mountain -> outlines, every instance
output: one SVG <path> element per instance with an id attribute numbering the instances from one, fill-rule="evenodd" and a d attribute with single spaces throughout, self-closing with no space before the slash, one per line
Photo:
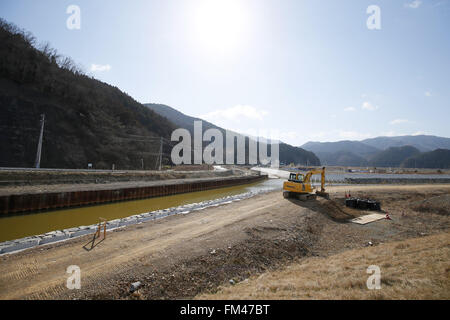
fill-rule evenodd
<path id="1" fill-rule="evenodd" d="M 437 149 L 450 149 L 450 138 L 441 137 L 426 135 L 419 135 L 415 136 L 379 137 L 358 141 L 316 142 L 308 142 L 301 146 L 303 148 L 316 154 L 324 165 L 352 166 L 364 166 L 368 165 L 381 166 L 400 166 L 407 157 L 417 155 L 417 152 L 431 151 Z M 408 150 L 413 151 L 409 148 L 403 149 L 397 149 L 404 146 L 408 146 L 415 149 L 412 154 L 408 154 Z M 394 149 L 389 150 L 389 148 L 398 148 Z"/>
<path id="2" fill-rule="evenodd" d="M 433 151 L 424 153 L 411 157 L 407 159 L 402 162 L 401 166 L 407 168 L 431 168 L 450 169 L 450 150 L 446 149 L 438 149 Z"/>
<path id="3" fill-rule="evenodd" d="M 344 140 L 346 141 L 330 142 L 309 142 L 301 146 L 303 148 L 307 150 L 311 151 L 315 153 L 326 153 L 330 154 L 343 151 L 347 152 L 351 152 L 357 155 L 362 156 L 374 154 L 380 150 L 380 149 L 366 144 L 362 142 L 356 141 L 352 141 Z"/>
<path id="4" fill-rule="evenodd" d="M 144 105 L 161 116 L 165 117 L 173 123 L 178 128 L 183 128 L 188 130 L 192 134 L 194 130 L 194 121 L 202 121 L 202 126 L 204 130 L 211 129 L 218 129 L 224 132 L 226 131 L 221 128 L 216 126 L 213 124 L 198 118 L 193 117 L 186 115 L 175 109 L 166 105 L 160 104 L 155 104 L 149 103 Z"/>
<path id="5" fill-rule="evenodd" d="M 189 117 L 169 107 L 161 105 L 144 106 L 117 88 L 92 78 L 84 74 L 71 59 L 62 57 L 47 44 L 37 48 L 36 41 L 32 35 L 0 19 L 0 166 L 10 167 L 30 167 L 34 165 L 40 129 L 40 116 L 45 113 L 45 123 L 42 148 L 41 167 L 54 168 L 86 168 L 89 162 L 96 169 L 111 169 L 113 165 L 118 169 L 141 169 L 143 164 L 145 169 L 153 169 L 158 158 L 161 137 L 168 139 L 175 128 L 184 127 L 193 132 L 193 122 L 195 118 Z M 280 160 L 320 165 L 320 161 L 313 153 L 281 143 L 280 148 Z M 164 162 L 170 163 L 170 147 L 164 143 Z M 203 129 L 216 128 L 225 133 L 225 130 L 207 122 L 203 122 Z"/>
<path id="6" fill-rule="evenodd" d="M 420 152 L 417 148 L 410 146 L 405 146 L 401 147 L 391 147 L 386 150 L 382 151 L 371 157 L 369 161 L 369 165 L 375 167 L 400 167 L 403 162 L 408 158 L 416 156 L 420 154 Z"/>
<path id="7" fill-rule="evenodd" d="M 205 131 L 212 128 L 217 129 L 222 132 L 225 141 L 225 135 L 227 130 L 206 121 L 186 115 L 168 106 L 160 104 L 144 104 L 149 108 L 160 115 L 165 117 L 170 121 L 179 127 L 186 129 L 193 135 L 194 127 L 194 121 L 202 121 L 202 129 Z M 313 152 L 307 151 L 301 148 L 292 146 L 281 142 L 279 146 L 279 153 L 280 163 L 290 164 L 290 163 L 310 165 L 320 165 L 320 161 Z M 248 160 L 248 137 L 246 137 L 246 163 Z M 234 134 L 239 135 L 241 134 L 230 131 Z M 209 144 L 208 142 L 204 142 L 204 146 Z M 236 145 L 235 147 L 235 159 L 236 157 Z"/>
<path id="8" fill-rule="evenodd" d="M 54 168 L 87 168 L 87 163 L 92 163 L 95 169 L 110 169 L 114 163 L 116 169 L 136 169 L 142 167 L 142 158 L 146 168 L 154 168 L 160 143 L 160 136 L 170 138 L 175 125 L 163 117 L 145 107 L 117 88 L 84 75 L 70 58 L 62 58 L 48 44 L 36 49 L 34 36 L 0 19 L 0 166 L 23 167 L 32 167 L 35 159 L 40 129 L 40 115 L 45 114 L 45 123 L 41 163 L 41 167 Z"/>
<path id="9" fill-rule="evenodd" d="M 370 146 L 358 141 L 347 141 L 329 142 L 309 142 L 301 146 L 304 149 L 315 153 L 319 158 L 323 165 L 340 166 L 366 166 L 368 158 L 381 150 L 374 147 Z"/>
<path id="10" fill-rule="evenodd" d="M 363 143 L 370 146 L 380 149 L 386 149 L 390 147 L 398 147 L 407 145 L 412 146 L 418 149 L 423 152 L 428 151 L 439 149 L 450 149 L 450 138 L 439 137 L 430 135 L 418 135 L 414 136 L 407 136 L 385 137 L 379 137 L 368 139 L 361 141 Z"/>
<path id="11" fill-rule="evenodd" d="M 353 153 L 348 151 L 338 151 L 333 153 L 321 152 L 316 153 L 320 160 L 323 165 L 347 166 L 368 166 L 368 161 L 364 158 Z"/>
<path id="12" fill-rule="evenodd" d="M 287 165 L 292 163 L 297 164 L 303 164 L 309 166 L 320 166 L 321 164 L 320 159 L 312 152 L 307 151 L 301 148 L 297 147 L 281 142 L 279 146 L 279 151 L 280 163 Z"/>

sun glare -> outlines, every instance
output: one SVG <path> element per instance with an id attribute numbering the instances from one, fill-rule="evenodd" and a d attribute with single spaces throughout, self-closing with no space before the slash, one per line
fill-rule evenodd
<path id="1" fill-rule="evenodd" d="M 195 10 L 194 18 L 195 34 L 197 43 L 202 49 L 215 53 L 223 53 L 233 51 L 239 44 L 241 40 L 245 25 L 242 2 L 235 0 L 204 0 L 199 3 Z"/>

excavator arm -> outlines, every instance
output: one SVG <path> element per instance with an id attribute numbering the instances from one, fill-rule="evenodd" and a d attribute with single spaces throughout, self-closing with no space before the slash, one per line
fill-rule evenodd
<path id="1" fill-rule="evenodd" d="M 311 180 L 312 175 L 317 174 L 321 174 L 321 188 L 320 192 L 323 193 L 325 193 L 325 167 L 321 168 L 323 169 L 315 169 L 310 171 L 305 175 L 304 180 L 305 183 L 310 183 L 310 178 Z"/>

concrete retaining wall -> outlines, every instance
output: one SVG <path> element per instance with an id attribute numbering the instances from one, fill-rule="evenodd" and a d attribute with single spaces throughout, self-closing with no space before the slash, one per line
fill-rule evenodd
<path id="1" fill-rule="evenodd" d="M 23 194 L 0 196 L 0 214 L 27 212 L 52 209 L 120 201 L 133 200 L 193 192 L 257 182 L 267 178 L 266 176 L 260 176 L 252 175 L 250 176 L 234 177 L 215 179 L 202 180 L 186 183 L 178 182 L 142 187 L 107 190 L 98 190 L 82 191 L 47 193 Z"/>

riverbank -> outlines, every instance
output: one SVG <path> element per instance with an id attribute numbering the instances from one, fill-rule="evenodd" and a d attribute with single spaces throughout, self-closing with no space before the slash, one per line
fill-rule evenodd
<path id="1" fill-rule="evenodd" d="M 214 189 L 223 187 L 241 185 L 261 181 L 268 177 L 248 172 L 244 174 L 222 177 L 174 179 L 154 181 L 140 181 L 120 182 L 104 184 L 80 184 L 25 186 L 0 188 L 0 214 L 18 213 L 61 208 L 89 205 L 112 202 L 141 199 Z"/>
<path id="2" fill-rule="evenodd" d="M 82 247 L 91 240 L 91 235 L 23 251 L 16 254 L 1 256 L 0 299 L 145 299 L 192 298 L 200 294 L 213 293 L 232 280 L 237 283 L 271 270 L 276 270 L 293 262 L 313 256 L 326 257 L 349 250 L 367 247 L 369 242 L 375 247 L 381 244 L 448 232 L 450 224 L 446 197 L 450 194 L 450 185 L 354 186 L 330 187 L 331 199 L 340 202 L 347 190 L 356 196 L 368 196 L 380 201 L 383 209 L 389 212 L 392 220 L 382 220 L 366 225 L 347 223 L 333 219 L 332 210 L 321 201 L 305 202 L 283 199 L 280 191 L 257 195 L 248 199 L 205 209 L 130 226 L 107 233 L 107 238 L 88 251 Z M 81 267 L 81 290 L 68 290 L 65 285 L 67 280 L 66 268 L 72 264 Z M 129 291 L 130 283 L 141 280 L 142 286 L 134 294 Z M 433 204 L 442 207 L 444 211 L 427 211 L 430 199 Z"/>
<path id="3" fill-rule="evenodd" d="M 80 212 L 63 210 L 49 213 L 51 216 L 43 218 L 43 214 L 39 214 L 24 216 L 20 216 L 22 223 L 12 217 L 13 221 L 0 220 L 1 223 L 0 228 L 1 232 L 0 237 L 0 255 L 35 247 L 76 238 L 85 235 L 94 234 L 98 229 L 98 217 L 94 213 L 90 220 L 95 222 L 95 224 L 87 225 L 83 225 L 74 221 L 81 221 L 78 216 Z M 133 206 L 128 205 L 122 208 L 124 217 L 112 219 L 109 212 L 103 212 L 103 210 L 111 210 L 111 207 L 107 208 L 101 206 L 94 212 L 98 212 L 106 222 L 104 229 L 108 232 L 127 226 L 138 224 L 153 220 L 163 219 L 170 216 L 180 214 L 185 215 L 195 211 L 243 200 L 264 192 L 264 187 L 256 183 L 249 185 L 245 185 L 243 191 L 250 189 L 248 192 L 233 194 L 242 189 L 237 187 L 221 188 L 219 193 L 215 192 L 214 195 L 226 194 L 231 193 L 231 195 L 198 202 L 191 202 L 183 205 L 172 207 L 166 206 L 176 200 L 169 196 L 157 198 L 158 202 L 168 203 L 162 209 L 153 211 L 142 211 L 138 214 L 130 215 L 130 211 Z M 57 228 L 54 219 L 58 220 L 65 219 L 71 228 L 65 229 Z M 47 222 L 46 230 L 50 232 L 39 234 L 35 230 L 40 230 L 36 224 L 41 224 Z M 190 198 L 196 199 L 204 197 L 203 192 L 189 193 Z M 26 234 L 24 238 L 10 237 L 13 234 Z M 33 224 L 32 229 L 24 228 L 27 224 Z M 154 199 L 148 199 L 145 201 L 151 209 L 151 205 L 149 202 Z M 267 186 L 272 190 L 273 186 Z M 251 189 L 257 189 L 252 192 Z"/>

